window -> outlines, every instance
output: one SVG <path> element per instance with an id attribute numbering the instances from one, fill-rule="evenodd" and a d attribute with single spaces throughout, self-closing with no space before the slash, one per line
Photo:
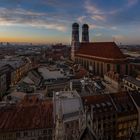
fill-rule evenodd
<path id="1" fill-rule="evenodd" d="M 120 65 L 118 63 L 116 67 L 118 73 L 120 73 Z"/>
<path id="2" fill-rule="evenodd" d="M 52 129 L 49 129 L 48 132 L 50 136 L 52 133 Z"/>
<path id="3" fill-rule="evenodd" d="M 128 65 L 126 65 L 126 72 L 125 72 L 127 76 L 128 72 Z"/>
<path id="4" fill-rule="evenodd" d="M 110 64 L 107 64 L 107 72 L 110 71 Z"/>
<path id="5" fill-rule="evenodd" d="M 104 129 L 106 126 L 106 124 L 103 124 Z"/>
<path id="6" fill-rule="evenodd" d="M 28 132 L 24 132 L 24 136 L 28 136 Z"/>
<path id="7" fill-rule="evenodd" d="M 38 140 L 42 140 L 42 137 L 39 137 Z"/>
<path id="8" fill-rule="evenodd" d="M 66 124 L 66 128 L 69 129 L 70 128 L 69 124 Z"/>
<path id="9" fill-rule="evenodd" d="M 99 74 L 99 63 L 97 61 L 97 74 Z"/>
<path id="10" fill-rule="evenodd" d="M 48 131 L 47 130 L 43 130 L 43 134 L 47 134 Z"/>
<path id="11" fill-rule="evenodd" d="M 16 135 L 16 137 L 20 137 L 20 132 L 17 132 Z"/>
<path id="12" fill-rule="evenodd" d="M 98 129 L 101 129 L 101 124 L 99 124 L 98 127 Z"/>

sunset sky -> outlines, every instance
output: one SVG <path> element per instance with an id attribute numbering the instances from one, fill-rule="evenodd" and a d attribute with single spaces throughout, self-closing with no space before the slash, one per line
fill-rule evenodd
<path id="1" fill-rule="evenodd" d="M 55 43 L 59 42 L 70 43 L 71 39 L 71 26 L 73 22 L 78 22 L 81 28 L 83 23 L 89 24 L 90 28 L 90 41 L 116 41 L 117 43 L 128 44 L 140 44 L 140 0 L 0 0 L 0 41 L 3 42 L 22 42 L 45 43 Z"/>

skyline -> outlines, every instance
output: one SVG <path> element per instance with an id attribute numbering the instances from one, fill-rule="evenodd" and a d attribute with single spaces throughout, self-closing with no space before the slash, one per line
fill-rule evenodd
<path id="1" fill-rule="evenodd" d="M 81 26 L 85 23 L 89 24 L 90 37 L 90 41 L 114 41 L 118 43 L 127 44 L 140 44 L 139 36 L 140 36 L 140 0 L 108 0 L 106 3 L 102 0 L 75 0 L 77 1 L 72 0 L 69 2 L 65 0 L 29 0 L 31 1 L 26 0 L 20 1 L 22 0 L 0 0 L 0 32 L 1 30 L 0 39 L 1 42 L 21 42 L 44 43 L 54 43 L 54 42 L 71 43 L 71 27 L 73 22 L 78 22 L 80 25 L 80 36 L 81 34 Z M 81 35 L 80 38 L 81 41 Z"/>

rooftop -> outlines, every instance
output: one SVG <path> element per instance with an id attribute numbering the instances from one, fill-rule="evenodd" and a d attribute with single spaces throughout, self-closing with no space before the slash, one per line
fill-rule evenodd
<path id="1" fill-rule="evenodd" d="M 4 65 L 8 64 L 14 69 L 18 68 L 26 63 L 20 58 L 15 58 L 17 59 L 2 59 L 0 62 L 0 66 L 4 66 Z"/>
<path id="2" fill-rule="evenodd" d="M 130 76 L 126 76 L 128 77 L 122 78 L 125 80 L 136 85 L 136 86 L 140 87 L 140 81 Z"/>
<path id="3" fill-rule="evenodd" d="M 65 77 L 63 73 L 62 73 L 58 70 L 53 69 L 55 70 L 49 70 L 47 67 L 43 66 L 41 67 L 39 67 L 38 70 L 41 74 L 44 79 L 53 79 L 64 78 Z"/>
<path id="4" fill-rule="evenodd" d="M 94 111 L 101 111 L 102 112 L 110 110 L 108 111 L 113 110 L 115 110 L 114 106 L 109 96 L 104 94 L 103 96 L 103 94 L 101 95 L 88 96 L 82 97 L 83 101 L 83 103 L 89 106 L 90 104 L 92 106 Z"/>
<path id="5" fill-rule="evenodd" d="M 80 112 L 84 109 L 83 108 L 81 100 L 79 96 L 76 91 L 63 91 L 65 92 L 55 93 L 54 98 L 54 104 L 55 116 L 61 115 L 62 116 L 63 116 L 64 121 L 68 121 L 70 119 L 75 119 L 77 118 L 78 120 L 79 112 Z"/>
<path id="6" fill-rule="evenodd" d="M 136 108 L 133 102 L 128 93 L 129 92 L 118 92 L 120 93 L 107 94 L 103 94 L 91 96 L 87 96 L 83 97 L 82 98 L 84 104 L 89 106 L 90 104 L 93 108 L 93 111 L 99 111 L 103 112 L 105 111 L 112 110 L 116 111 L 115 110 L 119 113 L 123 113 L 134 112 L 136 111 Z"/>
<path id="7" fill-rule="evenodd" d="M 119 48 L 116 44 L 115 42 L 95 42 L 90 43 L 81 43 L 80 45 L 80 49 L 78 50 L 76 55 L 86 55 L 88 57 L 92 57 L 90 56 L 94 57 L 99 58 L 116 59 L 125 59 L 125 57 Z"/>
<path id="8" fill-rule="evenodd" d="M 0 110 L 0 132 L 4 131 L 8 132 L 9 131 L 23 130 L 47 128 L 52 128 L 53 122 L 52 111 L 53 113 L 52 106 L 52 102 L 48 100 L 40 100 L 34 96 L 34 97 L 29 98 L 24 98 L 24 100 L 20 103 L 15 106 L 16 107 L 7 108 L 9 109 L 4 108 Z"/>
<path id="9" fill-rule="evenodd" d="M 110 94 L 110 95 L 112 99 L 115 104 L 116 108 L 119 113 L 126 113 L 132 111 L 132 112 L 137 110 L 136 109 L 136 108 L 131 98 L 128 93 L 129 92 L 120 92 L 116 94 Z"/>

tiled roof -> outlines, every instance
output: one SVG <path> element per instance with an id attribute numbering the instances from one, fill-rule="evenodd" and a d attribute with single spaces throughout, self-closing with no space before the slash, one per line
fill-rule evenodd
<path id="1" fill-rule="evenodd" d="M 133 102 L 128 93 L 129 92 L 118 92 L 120 93 L 107 94 L 109 95 L 104 94 L 91 96 L 82 97 L 83 101 L 85 105 L 92 105 L 95 111 L 99 111 L 101 109 L 103 113 L 105 107 L 107 109 L 111 108 L 110 109 L 112 108 L 112 111 L 116 110 L 118 113 L 122 113 L 135 112 L 137 111 L 135 106 Z"/>
<path id="2" fill-rule="evenodd" d="M 52 102 L 47 100 L 43 101 L 44 100 L 39 100 L 38 98 L 34 97 L 31 98 L 26 98 L 19 104 L 15 107 L 11 107 L 10 109 L 6 109 L 2 108 L 0 110 L 0 132 L 5 131 L 7 132 L 8 131 L 23 130 L 47 128 L 52 128 L 53 122 L 52 111 L 53 113 Z"/>
<path id="3" fill-rule="evenodd" d="M 108 110 L 115 110 L 114 105 L 113 105 L 111 100 L 109 96 L 107 95 L 102 95 L 104 94 L 100 95 L 88 96 L 82 97 L 84 104 L 90 106 L 88 105 L 92 105 L 94 110 L 94 111 L 98 111 L 102 110 L 102 112 L 106 111 L 108 111 L 103 109 L 107 108 L 106 109 L 108 108 Z"/>
<path id="4" fill-rule="evenodd" d="M 136 112 L 136 108 L 133 102 L 128 93 L 129 92 L 119 92 L 121 93 L 114 94 L 110 94 L 111 97 L 116 106 L 118 112 L 121 113 Z"/>
<path id="5" fill-rule="evenodd" d="M 103 58 L 118 59 L 124 59 L 125 57 L 123 53 L 121 52 L 119 48 L 116 44 L 117 43 L 111 42 L 97 42 L 93 43 L 81 43 L 80 46 L 79 50 L 77 51 L 76 55 L 82 55 L 93 56 Z"/>

